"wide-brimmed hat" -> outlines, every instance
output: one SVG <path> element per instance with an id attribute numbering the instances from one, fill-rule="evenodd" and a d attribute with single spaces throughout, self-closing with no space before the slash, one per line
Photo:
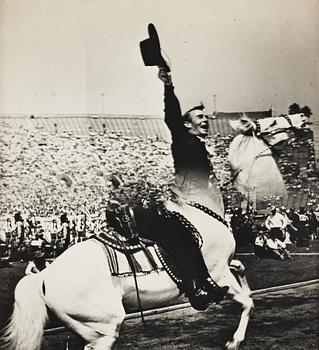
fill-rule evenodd
<path id="1" fill-rule="evenodd" d="M 148 26 L 148 28 L 149 38 L 146 39 L 140 42 L 140 49 L 143 60 L 145 66 L 156 66 L 164 68 L 168 71 L 170 71 L 170 69 L 161 54 L 161 50 L 159 38 L 156 30 L 154 25 L 151 22 Z"/>

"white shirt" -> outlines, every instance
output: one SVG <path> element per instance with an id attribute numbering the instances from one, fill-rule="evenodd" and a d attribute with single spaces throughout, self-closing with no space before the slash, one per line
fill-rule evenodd
<path id="1" fill-rule="evenodd" d="M 265 223 L 266 228 L 270 230 L 270 229 L 274 228 L 278 228 L 283 229 L 287 226 L 287 221 L 283 215 L 277 212 L 273 215 L 269 215 L 266 220 Z"/>

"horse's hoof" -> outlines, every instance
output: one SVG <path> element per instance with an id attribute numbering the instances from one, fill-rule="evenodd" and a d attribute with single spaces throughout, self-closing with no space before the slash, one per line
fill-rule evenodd
<path id="1" fill-rule="evenodd" d="M 232 341 L 228 341 L 225 346 L 225 349 L 228 350 L 238 350 L 239 348 L 239 343 L 237 342 Z"/>

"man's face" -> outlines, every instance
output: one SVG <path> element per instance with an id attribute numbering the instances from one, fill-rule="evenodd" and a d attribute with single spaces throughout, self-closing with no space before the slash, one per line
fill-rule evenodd
<path id="1" fill-rule="evenodd" d="M 206 137 L 208 134 L 208 119 L 206 115 L 204 115 L 202 110 L 194 110 L 190 112 L 190 116 L 189 121 L 188 121 L 184 123 L 191 133 L 197 136 Z"/>

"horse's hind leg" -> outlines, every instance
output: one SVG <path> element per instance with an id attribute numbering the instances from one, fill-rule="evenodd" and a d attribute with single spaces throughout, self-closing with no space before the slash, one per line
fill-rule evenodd
<path id="1" fill-rule="evenodd" d="M 83 323 L 81 324 L 90 330 L 89 337 L 85 338 L 83 331 L 82 336 L 86 342 L 85 350 L 110 350 L 118 337 L 121 325 L 126 315 L 122 302 L 121 292 L 105 278 L 105 280 L 99 282 L 99 287 L 87 294 L 85 300 L 85 304 L 81 305 L 81 314 L 76 309 L 76 314 L 71 315 Z"/>
<path id="2" fill-rule="evenodd" d="M 233 300 L 242 305 L 242 312 L 237 330 L 235 332 L 231 340 L 227 342 L 226 347 L 227 350 L 235 350 L 239 349 L 240 344 L 245 338 L 247 328 L 254 306 L 253 301 L 251 297 L 251 292 L 245 277 L 244 274 L 244 269 L 241 268 L 238 273 L 239 279 L 239 283 L 229 269 L 225 272 L 223 283 L 229 286 L 228 294 L 228 298 Z M 243 286 L 239 285 L 242 280 L 244 282 Z"/>
<path id="3" fill-rule="evenodd" d="M 82 337 L 86 345 L 86 349 L 100 349 L 107 350 L 111 348 L 118 335 L 119 329 L 125 317 L 125 311 L 122 302 L 122 290 L 117 279 L 111 276 L 103 250 L 98 243 L 92 240 L 73 246 L 54 262 L 48 269 L 45 276 L 45 284 L 46 288 L 45 301 L 48 306 L 67 327 Z"/>
<path id="4" fill-rule="evenodd" d="M 113 320 L 108 323 L 107 328 L 103 327 L 103 331 L 99 332 L 100 331 L 95 331 L 96 333 L 96 338 L 86 343 L 84 350 L 110 350 L 118 337 L 121 325 L 123 321 L 124 317 L 123 315 L 123 318 L 119 317 L 114 318 Z"/>
<path id="5" fill-rule="evenodd" d="M 97 295 L 94 296 L 94 300 L 96 297 L 100 301 L 98 305 L 89 298 L 83 299 L 73 299 L 72 302 L 76 304 L 77 308 L 74 310 L 73 308 L 68 310 L 64 307 L 63 311 L 55 305 L 54 311 L 60 320 L 71 330 L 77 333 L 84 340 L 85 346 L 84 350 L 110 350 L 118 337 L 120 328 L 125 316 L 125 311 L 120 299 L 116 299 L 114 295 L 110 297 L 111 302 L 107 302 L 108 297 L 108 293 L 104 293 L 103 298 Z M 54 305 L 50 304 L 51 308 Z"/>

